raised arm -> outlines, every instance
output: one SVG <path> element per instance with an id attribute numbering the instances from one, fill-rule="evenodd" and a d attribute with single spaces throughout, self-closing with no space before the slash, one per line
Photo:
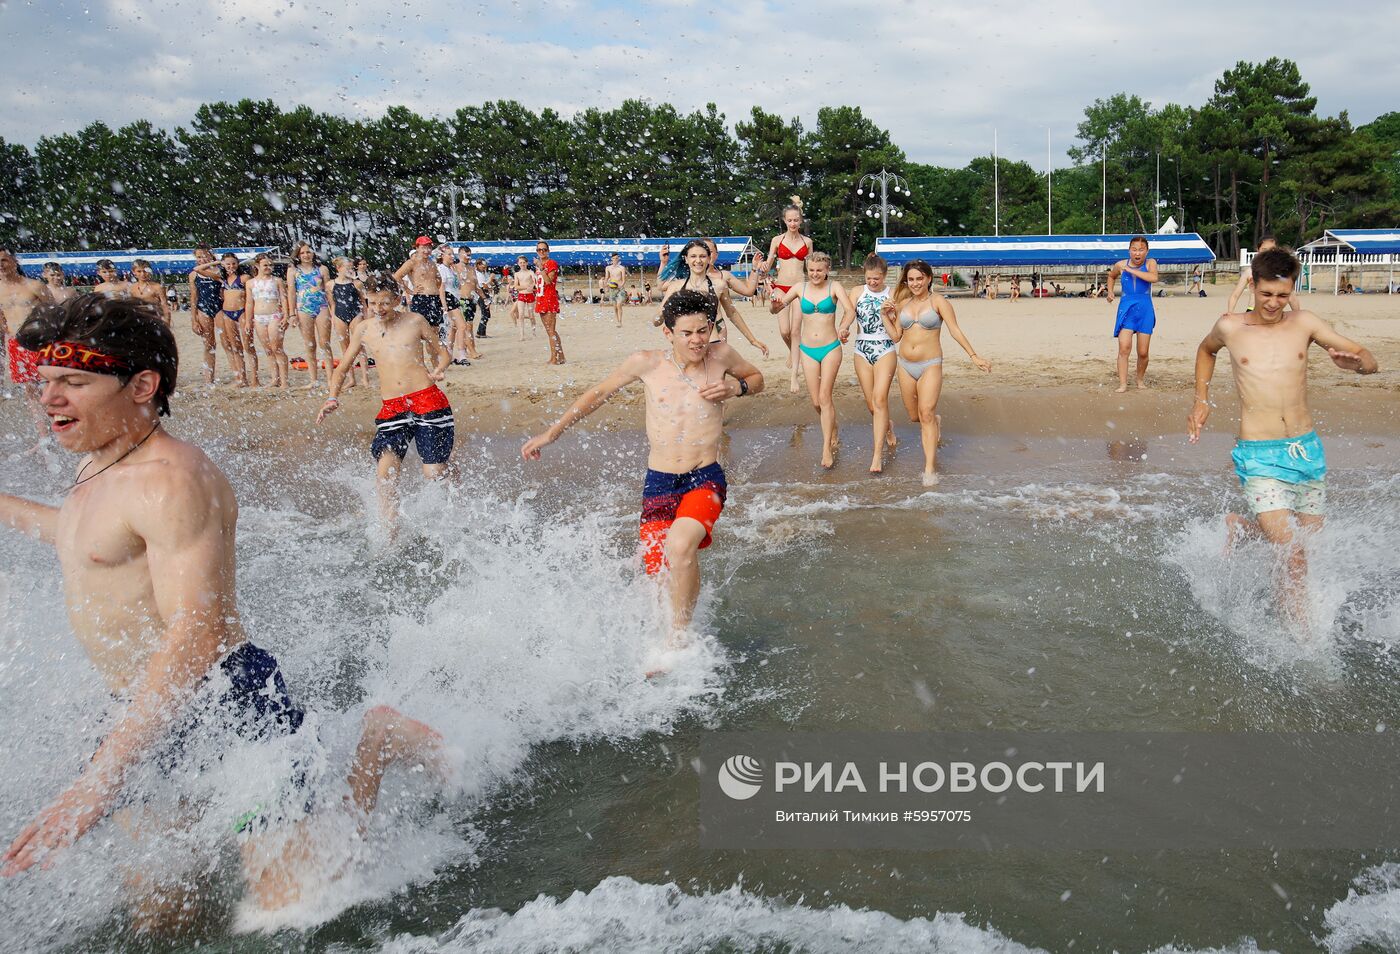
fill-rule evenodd
<path id="1" fill-rule="evenodd" d="M 1221 324 L 1223 318 L 1217 321 L 1198 347 L 1195 366 L 1195 390 L 1194 403 L 1187 419 L 1187 429 L 1190 443 L 1196 443 L 1199 439 L 1201 431 L 1209 416 L 1212 405 L 1210 401 L 1210 386 L 1216 363 L 1218 353 L 1225 345 Z"/>
<path id="2" fill-rule="evenodd" d="M 756 255 L 746 281 L 740 282 L 732 273 L 726 272 L 724 274 L 728 288 L 741 296 L 752 297 L 756 293 L 761 277 L 767 273 L 766 259 L 760 255 Z"/>
<path id="3" fill-rule="evenodd" d="M 1144 281 L 1150 283 L 1157 283 L 1160 279 L 1159 271 L 1156 261 L 1150 258 L 1145 260 L 1143 269 L 1138 269 L 1132 268 L 1129 263 L 1124 263 L 1121 270 L 1135 276 Z"/>
<path id="4" fill-rule="evenodd" d="M 528 440 L 522 448 L 522 457 L 527 460 L 538 460 L 544 447 L 556 441 L 566 429 L 591 414 L 605 403 L 613 394 L 639 379 L 654 362 L 654 358 L 646 352 L 636 352 L 627 358 L 619 368 L 597 385 L 580 396 L 560 418 L 543 433 Z"/>
<path id="5" fill-rule="evenodd" d="M 4 855 L 4 874 L 11 875 L 23 871 L 57 848 L 71 844 L 92 828 L 118 801 L 128 768 L 142 759 L 162 737 L 212 669 L 229 649 L 226 619 L 234 614 L 231 527 L 236 516 L 220 508 L 234 506 L 230 492 L 226 501 L 212 500 L 219 475 L 166 467 L 144 478 L 127 507 L 126 521 L 144 543 L 156 605 L 165 626 L 135 685 L 135 694 L 110 732 L 105 736 L 81 776 L 23 830 Z"/>
<path id="6" fill-rule="evenodd" d="M 7 526 L 35 539 L 52 545 L 55 541 L 55 534 L 58 512 L 58 508 L 7 494 L 0 494 L 0 525 Z"/>
<path id="7" fill-rule="evenodd" d="M 1378 369 L 1378 362 L 1369 350 L 1338 332 L 1328 323 L 1315 315 L 1309 315 L 1313 324 L 1311 338 L 1312 342 L 1325 349 L 1337 367 L 1363 375 L 1376 373 Z"/>

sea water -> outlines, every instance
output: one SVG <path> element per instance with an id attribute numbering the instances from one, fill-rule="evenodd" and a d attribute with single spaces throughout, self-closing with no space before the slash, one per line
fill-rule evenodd
<path id="1" fill-rule="evenodd" d="M 645 444 L 639 434 L 569 434 L 538 464 L 520 464 L 514 440 L 462 437 L 454 480 L 429 487 L 407 469 L 402 538 L 392 546 L 372 523 L 374 487 L 363 448 L 305 462 L 200 436 L 240 495 L 239 608 L 251 639 L 279 657 L 297 700 L 311 711 L 308 731 L 269 747 L 208 739 L 200 772 L 133 774 L 131 807 L 155 820 L 138 839 L 107 821 L 48 869 L 0 883 L 5 949 L 132 950 L 122 885 L 131 870 L 184 870 L 208 888 L 211 912 L 193 938 L 217 951 L 944 951 L 1369 950 L 1400 946 L 1400 858 L 1367 852 L 710 852 L 698 847 L 695 757 L 704 734 L 718 730 L 1028 730 L 1389 731 L 1400 722 L 1399 478 L 1375 465 L 1374 438 L 1330 437 L 1330 520 L 1312 544 L 1308 626 L 1289 628 L 1273 604 L 1274 555 L 1253 542 L 1224 557 L 1223 513 L 1241 503 L 1222 436 L 1192 448 L 1176 437 L 1119 442 L 948 436 L 937 489 L 918 485 L 917 435 L 909 430 L 882 478 L 865 475 L 869 437 L 853 426 L 836 470 L 818 470 L 816 428 L 737 430 L 725 445 L 730 500 L 706 552 L 697 641 L 664 679 L 642 677 L 666 619 L 656 588 L 640 574 L 634 545 Z M 67 629 L 56 559 L 43 545 L 0 532 L 0 763 L 6 767 L 0 822 L 7 839 L 74 778 L 113 719 L 114 705 Z M 320 808 L 333 817 L 364 710 L 390 703 L 444 732 L 452 769 L 445 787 L 423 772 L 392 770 L 368 832 L 327 825 L 321 843 L 338 875 L 286 911 L 259 913 L 240 900 L 236 850 L 227 819 L 265 801 L 294 766 L 310 772 Z M 23 456 L 4 446 L 4 488 L 52 500 L 70 468 L 58 454 Z"/>

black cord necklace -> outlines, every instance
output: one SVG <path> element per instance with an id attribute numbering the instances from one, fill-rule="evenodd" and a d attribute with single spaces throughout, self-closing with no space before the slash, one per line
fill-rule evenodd
<path id="1" fill-rule="evenodd" d="M 158 420 L 151 430 L 140 440 L 115 460 L 105 466 L 89 477 L 83 478 L 83 473 L 91 462 L 86 463 L 79 472 L 76 482 L 62 492 L 66 494 L 80 485 L 94 479 L 129 456 L 142 446 L 161 427 Z"/>

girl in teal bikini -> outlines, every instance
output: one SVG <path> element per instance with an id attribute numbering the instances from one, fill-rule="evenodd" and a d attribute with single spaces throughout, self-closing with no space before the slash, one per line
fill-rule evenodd
<path id="1" fill-rule="evenodd" d="M 793 336 L 799 343 L 801 365 L 813 406 L 818 413 L 823 433 L 822 467 L 831 469 L 839 441 L 833 398 L 833 390 L 840 366 L 843 342 L 847 340 L 856 312 L 848 293 L 841 284 L 828 280 L 831 266 L 830 256 L 822 252 L 812 252 L 806 259 L 807 281 L 772 299 L 769 308 L 775 315 L 796 300 L 800 302 L 799 317 L 800 323 Z M 839 331 L 837 326 L 838 305 L 842 311 Z"/>

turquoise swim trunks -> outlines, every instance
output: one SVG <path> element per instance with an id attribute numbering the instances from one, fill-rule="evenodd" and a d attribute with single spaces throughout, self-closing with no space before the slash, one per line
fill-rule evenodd
<path id="1" fill-rule="evenodd" d="M 1325 510 L 1325 486 L 1326 462 L 1323 447 L 1314 430 L 1295 438 L 1260 441 L 1237 441 L 1231 456 L 1253 515 L 1277 510 L 1290 510 L 1298 513 L 1321 516 Z"/>

